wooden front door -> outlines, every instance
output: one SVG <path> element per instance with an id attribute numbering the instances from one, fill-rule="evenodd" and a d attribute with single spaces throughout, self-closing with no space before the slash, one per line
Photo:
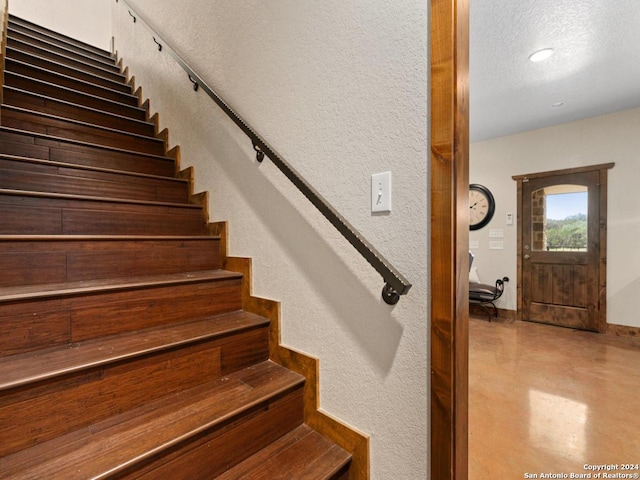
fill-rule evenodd
<path id="1" fill-rule="evenodd" d="M 514 177 L 519 183 L 519 256 L 518 315 L 520 319 L 604 333 L 606 325 L 606 172 L 613 164 L 606 165 Z"/>

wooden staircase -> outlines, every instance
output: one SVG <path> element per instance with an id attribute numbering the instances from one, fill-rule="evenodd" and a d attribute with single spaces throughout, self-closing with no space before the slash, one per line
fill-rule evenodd
<path id="1" fill-rule="evenodd" d="M 178 177 L 176 161 L 167 151 L 166 136 L 156 134 L 156 126 L 112 56 L 106 52 L 11 16 L 8 28 L 0 133 L 0 421 L 0 476 L 4 479 L 281 479 L 348 479 L 351 455 L 303 423 L 304 377 L 269 360 L 269 320 L 242 310 L 243 275 L 221 269 L 224 261 L 220 237 L 211 235 L 202 206 L 191 202 L 189 181 Z"/>

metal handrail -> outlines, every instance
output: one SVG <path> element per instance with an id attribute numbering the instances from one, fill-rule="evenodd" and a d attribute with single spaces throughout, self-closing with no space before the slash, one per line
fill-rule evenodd
<path id="1" fill-rule="evenodd" d="M 219 96 L 151 26 L 145 18 L 135 11 L 126 0 L 119 0 L 125 4 L 134 24 L 138 20 L 151 32 L 153 40 L 160 51 L 167 51 L 186 72 L 194 90 L 202 89 L 251 140 L 258 161 L 262 162 L 266 155 L 278 168 L 372 266 L 382 277 L 385 282 L 382 292 L 382 296 L 385 302 L 391 305 L 397 303 L 401 295 L 407 294 L 412 285 L 337 211 L 273 148 Z"/>

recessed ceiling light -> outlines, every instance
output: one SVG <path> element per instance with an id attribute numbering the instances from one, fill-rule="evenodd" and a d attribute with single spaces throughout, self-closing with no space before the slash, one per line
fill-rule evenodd
<path id="1" fill-rule="evenodd" d="M 554 52 L 555 51 L 551 48 L 547 48 L 536 51 L 529 56 L 529 60 L 532 62 L 540 62 L 552 56 Z"/>
<path id="2" fill-rule="evenodd" d="M 551 106 L 555 108 L 559 108 L 564 106 L 566 104 L 563 102 L 555 102 L 557 103 L 553 103 Z"/>

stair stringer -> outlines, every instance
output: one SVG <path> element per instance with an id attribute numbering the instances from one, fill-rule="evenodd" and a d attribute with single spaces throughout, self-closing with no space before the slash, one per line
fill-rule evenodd
<path id="1" fill-rule="evenodd" d="M 212 230 L 222 237 L 220 246 L 223 269 L 243 274 L 242 293 L 243 310 L 266 317 L 270 320 L 270 337 L 269 341 L 270 359 L 280 365 L 304 376 L 306 380 L 304 390 L 304 418 L 306 424 L 353 455 L 348 480 L 368 480 L 370 475 L 369 460 L 369 437 L 326 413 L 320 410 L 319 381 L 319 359 L 281 345 L 280 314 L 280 302 L 252 295 L 252 258 L 226 256 L 228 249 L 227 222 L 212 222 Z"/>

